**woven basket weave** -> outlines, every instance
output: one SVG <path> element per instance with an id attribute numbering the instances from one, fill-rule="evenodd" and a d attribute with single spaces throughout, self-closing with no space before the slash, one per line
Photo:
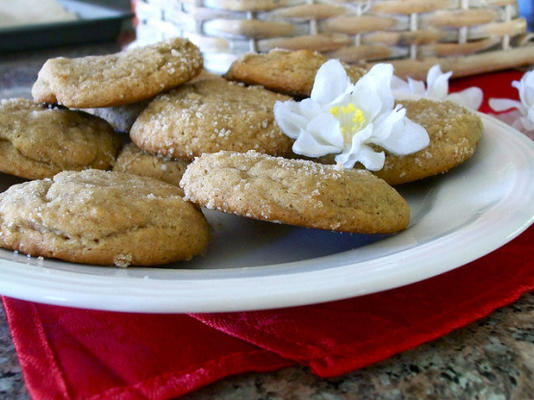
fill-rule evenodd
<path id="1" fill-rule="evenodd" d="M 534 35 L 528 33 L 525 19 L 519 17 L 517 0 L 363 0 L 357 1 L 329 0 L 138 0 L 135 5 L 139 22 L 138 31 L 141 36 L 148 31 L 155 40 L 176 35 L 187 37 L 200 47 L 204 55 L 207 69 L 223 72 L 236 57 L 247 52 L 266 52 L 274 48 L 297 49 L 305 48 L 318 51 L 329 57 L 338 58 L 348 63 L 365 64 L 386 60 L 394 63 L 398 75 L 422 78 L 431 65 L 439 62 L 444 70 L 453 70 L 456 76 L 460 76 L 523 65 L 534 64 Z"/>

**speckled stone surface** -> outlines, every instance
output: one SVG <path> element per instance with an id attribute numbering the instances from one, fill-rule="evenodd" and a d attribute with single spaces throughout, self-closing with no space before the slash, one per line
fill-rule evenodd
<path id="1" fill-rule="evenodd" d="M 28 399 L 29 397 L 25 388 L 21 370 L 18 361 L 7 323 L 3 307 L 0 310 L 0 398 L 5 399 L 19 400 Z"/>
<path id="2" fill-rule="evenodd" d="M 216 398 L 220 400 L 250 399 L 265 400 L 291 399 L 334 400 L 356 399 L 361 400 L 389 400 L 444 399 L 479 400 L 534 399 L 534 292 L 525 295 L 514 304 L 495 311 L 490 316 L 451 333 L 441 338 L 371 366 L 334 379 L 321 379 L 312 375 L 303 367 L 293 367 L 266 374 L 250 374 L 228 378 L 184 397 L 183 400 L 204 400 Z"/>
<path id="3" fill-rule="evenodd" d="M 251 373 L 227 378 L 183 397 L 187 400 L 205 400 L 209 399 L 232 400 L 295 400 L 299 399 L 322 400 L 358 399 L 363 400 L 459 399 L 506 400 L 534 399 L 534 292 L 526 295 L 513 304 L 493 312 L 490 316 L 451 333 L 441 338 L 371 366 L 334 379 L 322 379 L 315 376 L 304 367 L 292 367 L 269 373 Z M 100 54 L 117 51 L 119 45 L 111 43 L 84 47 L 55 49 L 38 52 L 0 55 L 0 98 L 20 96 L 29 97 L 30 88 L 42 63 L 47 58 L 60 55 L 75 56 L 90 54 Z M 3 309 L 0 313 L 0 399 L 16 400 L 29 399 L 11 339 Z"/>
<path id="4" fill-rule="evenodd" d="M 490 316 L 440 338 L 376 364 L 334 379 L 322 379 L 315 376 L 304 367 L 292 367 L 269 373 L 251 373 L 227 378 L 183 397 L 184 400 L 291 400 L 303 399 L 318 400 L 391 400 L 442 399 L 479 400 L 534 399 L 534 293 L 526 294 L 513 304 L 495 311 Z M 3 310 L 0 311 L 0 398 L 17 400 L 28 399 Z"/>

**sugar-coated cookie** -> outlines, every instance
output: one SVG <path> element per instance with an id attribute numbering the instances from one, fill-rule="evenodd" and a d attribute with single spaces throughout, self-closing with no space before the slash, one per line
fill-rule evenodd
<path id="1" fill-rule="evenodd" d="M 131 127 L 141 112 L 145 109 L 152 99 L 147 99 L 139 102 L 129 104 L 120 106 L 83 109 L 84 111 L 97 116 L 107 121 L 113 127 L 116 132 L 129 133 Z M 195 82 L 208 79 L 224 79 L 219 75 L 213 74 L 203 70 L 188 82 Z"/>
<path id="2" fill-rule="evenodd" d="M 130 137 L 137 146 L 151 153 L 174 158 L 191 159 L 204 153 L 211 153 L 223 150 L 242 152 L 252 150 L 273 155 L 285 155 L 291 152 L 292 140 L 281 132 L 274 120 L 273 107 L 277 100 L 286 101 L 289 97 L 269 91 L 261 87 L 255 86 L 246 86 L 219 78 L 202 80 L 195 83 L 184 85 L 167 93 L 157 96 L 139 116 L 130 130 Z"/>
<path id="3" fill-rule="evenodd" d="M 240 153 L 222 151 L 214 154 L 205 154 L 193 161 L 188 167 L 180 183 L 188 199 L 202 206 L 257 219 L 300 226 L 348 232 L 371 233 L 388 233 L 402 230 L 409 224 L 410 210 L 404 199 L 385 182 L 367 171 L 354 169 L 345 170 L 329 165 L 325 165 L 306 160 L 291 160 L 279 157 L 274 157 L 252 151 Z"/>
<path id="4" fill-rule="evenodd" d="M 181 178 L 189 162 L 184 160 L 176 160 L 164 158 L 156 155 L 150 154 L 140 149 L 134 143 L 129 143 L 122 148 L 113 168 L 114 171 L 124 172 L 142 176 L 147 176 L 178 186 Z"/>
<path id="5" fill-rule="evenodd" d="M 406 108 L 408 118 L 424 127 L 429 134 L 430 144 L 425 148 L 415 153 L 402 156 L 395 155 L 385 150 L 385 162 L 382 170 L 372 172 L 392 185 L 396 185 L 415 181 L 446 172 L 468 160 L 474 153 L 482 134 L 482 123 L 479 117 L 465 108 L 449 101 L 436 101 L 424 99 L 416 100 L 401 100 L 397 102 Z M 316 160 L 321 163 L 328 164 L 335 164 L 334 155 L 326 155 Z M 354 168 L 364 168 L 361 164 L 357 163 Z M 382 147 L 374 146 L 376 151 L 382 151 Z"/>
<path id="6" fill-rule="evenodd" d="M 51 107 L 41 104 L 37 104 L 28 99 L 16 98 L 0 100 L 0 171 L 28 179 L 38 179 L 46 177 L 50 177 L 63 170 L 79 170 L 89 168 L 106 169 L 112 166 L 122 142 L 120 137 L 106 121 L 83 112 Z"/>
<path id="7" fill-rule="evenodd" d="M 430 144 L 424 150 L 405 156 L 397 156 L 387 152 L 383 169 L 374 173 L 391 184 L 395 185 L 414 181 L 445 172 L 469 159 L 474 153 L 482 134 L 482 123 L 479 117 L 465 108 L 449 101 L 442 102 L 423 99 L 418 100 L 403 100 L 398 102 L 406 108 L 408 118 L 424 127 L 428 132 L 430 139 Z"/>
<path id="8" fill-rule="evenodd" d="M 186 39 L 174 38 L 151 45 L 136 48 L 110 55 L 92 56 L 71 59 L 62 57 L 51 59 L 45 62 L 32 89 L 33 99 L 38 102 L 57 103 L 68 107 L 87 108 L 117 106 L 138 102 L 150 98 L 163 91 L 167 90 L 191 79 L 202 71 L 202 57 L 198 48 Z"/>
<path id="9" fill-rule="evenodd" d="M 208 224 L 198 208 L 183 199 L 177 187 L 150 178 L 110 171 L 86 170 L 81 172 L 67 171 L 58 174 L 52 179 L 36 180 L 12 186 L 0 195 L 0 246 L 34 256 L 52 257 L 72 262 L 92 264 L 125 266 L 132 265 L 156 265 L 189 259 L 203 250 L 207 245 L 209 233 Z"/>
<path id="10" fill-rule="evenodd" d="M 291 51 L 276 49 L 268 53 L 262 54 L 249 53 L 242 56 L 233 62 L 225 77 L 230 80 L 240 81 L 248 84 L 261 85 L 273 91 L 299 97 L 309 97 L 311 92 L 317 71 L 328 58 L 316 52 L 304 50 Z M 356 66 L 344 65 L 346 71 L 353 83 L 365 74 L 365 70 Z"/>

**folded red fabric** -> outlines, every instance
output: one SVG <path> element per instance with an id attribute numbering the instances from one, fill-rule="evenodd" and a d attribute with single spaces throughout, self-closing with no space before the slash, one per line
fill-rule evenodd
<path id="1" fill-rule="evenodd" d="M 534 228 L 531 227 L 516 239 L 485 257 L 445 274 L 401 288 L 351 299 L 315 305 L 274 310 L 236 313 L 176 315 L 119 313 L 58 307 L 5 298 L 4 303 L 14 342 L 29 392 L 34 399 L 167 399 L 179 396 L 226 376 L 247 371 L 269 371 L 297 362 L 309 366 L 314 373 L 324 377 L 338 375 L 377 361 L 440 336 L 487 314 L 496 308 L 512 302 L 525 292 L 534 289 L 534 261 L 531 256 L 534 245 Z M 510 88 L 510 80 L 521 78 L 521 73 L 514 71 L 459 80 L 454 85 L 454 89 L 475 85 L 482 86 L 487 94 L 486 86 L 499 82 L 494 97 L 518 98 Z"/>
<path id="2" fill-rule="evenodd" d="M 281 356 L 309 366 L 314 373 L 323 377 L 339 375 L 364 366 L 443 335 L 454 329 L 487 315 L 493 310 L 511 302 L 527 291 L 534 289 L 534 261 L 530 256 L 534 248 L 534 228 L 530 228 L 521 236 L 504 247 L 470 264 L 437 277 L 396 289 L 346 300 L 301 307 L 251 312 L 212 314 L 194 314 L 193 317 L 216 329 L 271 351 Z"/>
<path id="3" fill-rule="evenodd" d="M 438 337 L 454 329 L 486 315 L 496 308 L 512 302 L 525 292 L 534 289 L 534 259 L 525 256 L 533 253 L 534 228 L 529 228 L 525 233 L 500 249 L 472 263 L 437 277 L 397 289 L 351 299 L 309 306 L 265 311 L 220 314 L 160 315 L 105 312 L 44 305 L 4 297 L 4 303 L 15 345 L 30 395 L 36 399 L 169 399 L 186 393 L 228 375 L 249 371 L 267 371 L 289 365 L 293 362 L 309 365 L 312 371 L 321 376 L 334 376 L 359 368 Z"/>
<path id="4" fill-rule="evenodd" d="M 29 393 L 35 399 L 117 399 L 126 400 L 149 399 L 166 399 L 179 396 L 228 375 L 250 371 L 266 371 L 290 365 L 290 361 L 283 359 L 268 351 L 215 330 L 184 314 L 170 315 L 103 312 L 45 305 L 12 299 L 4 298 L 4 304 L 13 339 Z"/>

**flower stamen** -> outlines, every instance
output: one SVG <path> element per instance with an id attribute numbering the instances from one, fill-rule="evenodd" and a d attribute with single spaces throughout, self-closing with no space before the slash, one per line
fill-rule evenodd
<path id="1" fill-rule="evenodd" d="M 334 106 L 329 109 L 330 113 L 340 122 L 340 130 L 346 144 L 350 144 L 352 140 L 352 136 L 365 126 L 366 120 L 364 113 L 360 108 L 355 107 L 353 103 L 350 102 L 345 105 L 339 106 Z"/>
<path id="2" fill-rule="evenodd" d="M 331 110 L 329 110 L 332 115 L 337 118 L 339 114 L 339 108 L 341 107 L 337 106 L 334 106 L 329 109 Z"/>

